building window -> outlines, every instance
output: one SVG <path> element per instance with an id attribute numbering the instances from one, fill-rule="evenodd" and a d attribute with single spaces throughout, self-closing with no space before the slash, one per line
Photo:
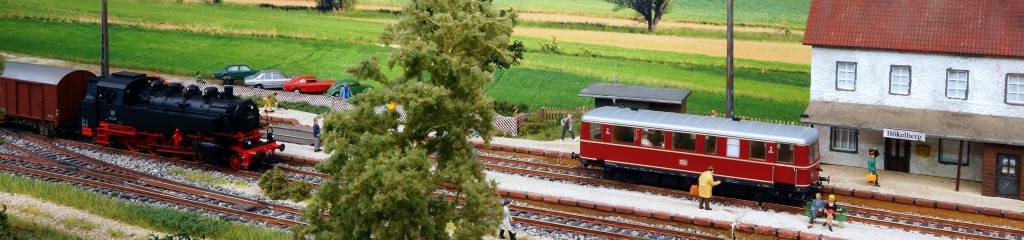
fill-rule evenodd
<path id="1" fill-rule="evenodd" d="M 910 95 L 911 77 L 911 66 L 902 66 L 892 65 L 890 73 L 890 94 L 897 95 Z"/>
<path id="2" fill-rule="evenodd" d="M 856 153 L 858 146 L 858 131 L 859 130 L 855 129 L 832 127 L 831 130 L 831 144 L 830 148 L 832 151 L 843 152 Z"/>
<path id="3" fill-rule="evenodd" d="M 704 152 L 707 154 L 716 154 L 717 137 L 711 136 L 706 136 L 705 140 L 704 141 L 704 148 L 705 146 Z"/>
<path id="4" fill-rule="evenodd" d="M 691 152 L 695 151 L 696 140 L 696 136 L 694 134 L 684 133 L 673 133 L 673 137 L 672 141 L 674 150 L 682 150 Z"/>
<path id="5" fill-rule="evenodd" d="M 793 163 L 794 159 L 794 145 L 790 144 L 781 144 L 780 142 L 777 157 L 777 162 L 782 163 Z"/>
<path id="6" fill-rule="evenodd" d="M 968 93 L 968 88 L 969 76 L 968 71 L 964 70 L 959 70 L 949 69 L 947 72 L 947 87 L 946 95 L 948 98 L 959 99 L 967 99 Z"/>
<path id="7" fill-rule="evenodd" d="M 601 141 L 602 139 L 602 131 L 601 124 L 597 123 L 590 123 L 589 127 L 589 131 L 590 139 L 592 140 Z"/>
<path id="8" fill-rule="evenodd" d="M 1024 74 L 1008 74 L 1006 82 L 1006 102 L 1012 104 L 1024 104 Z"/>
<path id="9" fill-rule="evenodd" d="M 642 146 L 648 147 L 663 148 L 664 144 L 664 135 L 662 131 L 658 130 L 646 129 L 648 130 L 644 130 L 644 137 L 641 141 Z"/>
<path id="10" fill-rule="evenodd" d="M 958 162 L 958 158 L 962 156 L 961 166 L 968 166 L 970 159 L 970 148 L 969 141 L 965 141 L 945 139 L 939 139 L 939 150 L 938 159 L 939 163 L 943 164 L 956 165 Z"/>
<path id="11" fill-rule="evenodd" d="M 727 150 L 726 154 L 728 158 L 729 157 L 738 158 L 740 155 L 740 141 L 739 139 L 731 138 L 727 138 Z"/>
<path id="12" fill-rule="evenodd" d="M 856 63 L 850 62 L 837 62 L 836 83 L 836 89 L 843 91 L 854 91 L 856 83 Z"/>
<path id="13" fill-rule="evenodd" d="M 613 139 L 615 143 L 634 144 L 634 133 L 633 128 L 619 126 L 615 126 L 613 132 Z"/>
<path id="14" fill-rule="evenodd" d="M 765 159 L 765 152 L 766 146 L 765 142 L 755 141 L 749 141 L 750 147 L 749 145 L 750 158 L 753 159 L 758 159 L 762 160 Z"/>

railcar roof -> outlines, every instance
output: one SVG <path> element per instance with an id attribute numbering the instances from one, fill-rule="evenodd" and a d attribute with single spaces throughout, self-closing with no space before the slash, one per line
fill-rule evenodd
<path id="1" fill-rule="evenodd" d="M 579 96 L 587 97 L 621 99 L 639 101 L 676 104 L 679 104 L 689 96 L 690 91 L 686 89 L 664 88 L 658 88 L 619 84 L 603 83 L 595 83 L 590 85 L 579 93 Z"/>
<path id="2" fill-rule="evenodd" d="M 608 106 L 595 109 L 583 115 L 583 121 L 637 127 L 642 127 L 692 133 L 716 135 L 768 141 L 798 144 L 810 144 L 817 140 L 818 131 L 813 128 L 781 124 L 759 122 L 753 121 L 735 121 L 725 118 L 693 115 L 667 112 L 644 110 L 634 110 L 627 108 Z"/>
<path id="3" fill-rule="evenodd" d="M 5 61 L 3 73 L 0 77 L 50 85 L 58 85 L 61 80 L 69 74 L 76 71 L 85 71 L 66 68 L 10 61 Z"/>

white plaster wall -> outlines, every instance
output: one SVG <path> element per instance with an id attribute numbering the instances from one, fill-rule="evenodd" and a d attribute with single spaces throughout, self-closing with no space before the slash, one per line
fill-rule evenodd
<path id="1" fill-rule="evenodd" d="M 823 163 L 866 168 L 867 154 L 868 150 L 872 148 L 878 149 L 880 153 L 876 166 L 880 169 L 884 169 L 885 165 L 884 146 L 884 139 L 880 130 L 858 129 L 858 153 L 837 152 L 830 150 L 830 126 L 814 126 L 819 132 L 819 141 Z M 931 147 L 931 152 L 928 157 L 923 157 L 916 154 L 913 149 L 922 142 L 914 142 L 911 149 L 910 173 L 951 178 L 956 178 L 956 166 L 938 163 L 938 138 L 927 138 L 925 144 Z M 961 167 L 961 178 L 966 180 L 981 181 L 982 175 L 982 146 L 978 143 L 972 143 L 970 161 L 968 166 Z M 822 175 L 829 175 L 827 172 Z"/>
<path id="2" fill-rule="evenodd" d="M 1024 106 L 1005 104 L 1005 83 L 1007 73 L 1024 73 L 1024 59 L 987 58 L 871 50 L 813 47 L 812 52 L 811 85 L 811 101 L 830 101 L 948 111 L 1014 117 L 1024 117 Z M 949 68 L 969 71 L 968 96 L 966 100 L 946 98 L 946 73 Z M 909 96 L 893 95 L 889 94 L 889 74 L 891 65 L 911 65 L 911 90 Z M 856 91 L 836 91 L 836 61 L 857 62 Z"/>

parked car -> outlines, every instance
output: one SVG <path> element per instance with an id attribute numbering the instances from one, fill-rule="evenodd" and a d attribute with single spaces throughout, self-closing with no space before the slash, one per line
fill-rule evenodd
<path id="1" fill-rule="evenodd" d="M 289 82 L 285 83 L 282 90 L 300 93 L 313 94 L 321 94 L 325 92 L 334 84 L 334 80 L 318 80 L 316 76 L 311 75 L 301 76 L 292 78 Z"/>
<path id="2" fill-rule="evenodd" d="M 291 77 L 288 76 L 277 70 L 264 70 L 244 78 L 244 85 L 262 89 L 281 89 L 285 83 L 291 80 Z"/>
<path id="3" fill-rule="evenodd" d="M 260 71 L 245 65 L 237 64 L 235 65 L 230 65 L 221 70 L 214 73 L 214 78 L 224 80 L 224 85 L 233 85 L 233 80 L 239 79 L 237 80 L 243 79 Z"/>
<path id="4" fill-rule="evenodd" d="M 337 81 L 326 91 L 325 95 L 330 96 L 341 97 L 341 88 L 344 83 L 348 83 L 350 89 L 353 96 L 367 91 L 371 88 L 370 86 L 362 85 L 356 80 L 350 79 L 343 80 Z"/>

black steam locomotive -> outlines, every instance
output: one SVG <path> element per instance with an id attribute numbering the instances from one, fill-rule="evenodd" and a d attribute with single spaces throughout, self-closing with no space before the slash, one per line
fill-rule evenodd
<path id="1" fill-rule="evenodd" d="M 96 143 L 128 149 L 134 151 L 201 160 L 208 163 L 228 165 L 236 169 L 246 169 L 252 163 L 270 159 L 274 150 L 284 150 L 284 145 L 277 144 L 269 133 L 266 142 L 262 140 L 259 108 L 252 102 L 234 96 L 232 86 L 225 86 L 223 92 L 212 86 L 202 89 L 195 85 L 184 87 L 179 83 L 166 83 L 162 79 L 132 72 L 117 72 L 106 78 L 94 78 L 88 81 L 87 95 L 81 101 L 81 119 L 82 135 L 92 137 Z"/>

